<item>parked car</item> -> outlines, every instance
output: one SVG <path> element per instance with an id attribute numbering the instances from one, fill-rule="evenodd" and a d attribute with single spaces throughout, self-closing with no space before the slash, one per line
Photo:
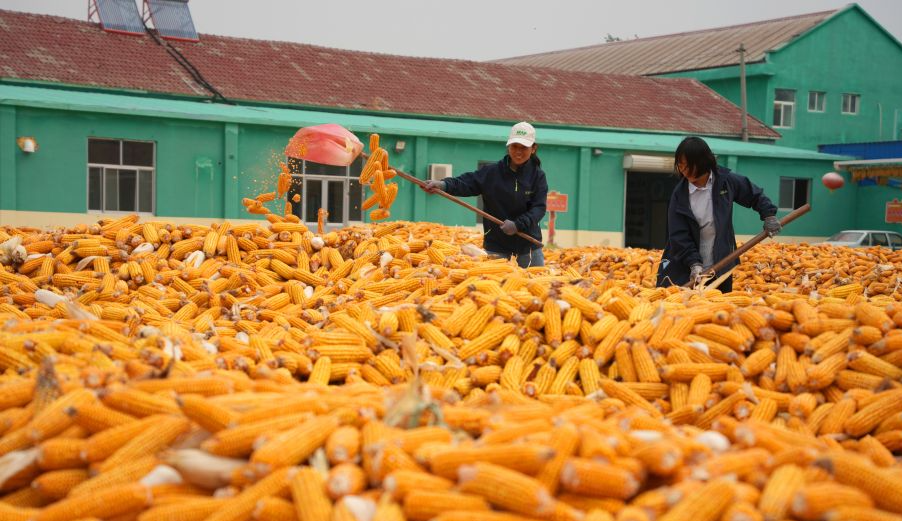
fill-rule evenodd
<path id="1" fill-rule="evenodd" d="M 902 249 L 902 235 L 896 232 L 880 230 L 846 230 L 837 233 L 827 239 L 824 243 L 836 246 L 861 247 L 881 246 L 890 248 L 893 250 L 898 250 Z"/>

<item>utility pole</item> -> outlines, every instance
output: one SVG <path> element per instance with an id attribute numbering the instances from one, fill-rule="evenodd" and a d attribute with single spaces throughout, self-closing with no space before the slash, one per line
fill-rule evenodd
<path id="1" fill-rule="evenodd" d="M 745 61 L 744 57 L 746 50 L 741 42 L 738 50 L 740 57 L 740 86 L 741 108 L 741 139 L 746 142 L 749 140 L 748 131 L 747 104 L 746 83 Z"/>

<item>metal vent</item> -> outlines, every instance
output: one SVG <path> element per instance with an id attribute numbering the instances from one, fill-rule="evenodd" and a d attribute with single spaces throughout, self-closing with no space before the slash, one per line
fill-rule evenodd
<path id="1" fill-rule="evenodd" d="M 452 176 L 452 164 L 430 164 L 428 168 L 429 178 L 431 180 L 442 180 Z"/>

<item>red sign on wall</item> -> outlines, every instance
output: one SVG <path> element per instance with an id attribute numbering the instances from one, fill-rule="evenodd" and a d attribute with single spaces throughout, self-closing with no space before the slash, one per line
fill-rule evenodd
<path id="1" fill-rule="evenodd" d="M 568 204 L 568 198 L 567 194 L 563 194 L 555 191 L 552 191 L 547 193 L 546 206 L 547 212 L 567 212 Z"/>
<path id="2" fill-rule="evenodd" d="M 902 223 L 902 202 L 898 201 L 898 199 L 893 199 L 893 201 L 886 203 L 885 218 L 885 223 Z"/>

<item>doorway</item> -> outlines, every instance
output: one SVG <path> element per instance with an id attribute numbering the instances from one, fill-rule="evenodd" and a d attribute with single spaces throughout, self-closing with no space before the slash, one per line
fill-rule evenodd
<path id="1" fill-rule="evenodd" d="M 316 230 L 318 222 L 318 212 L 321 207 L 328 212 L 325 225 L 327 231 L 363 222 L 362 207 L 363 191 L 358 179 L 363 162 L 358 159 L 349 167 L 338 167 L 298 161 L 293 164 L 289 161 L 289 167 L 292 173 L 292 183 L 287 197 L 290 201 L 296 194 L 300 194 L 300 202 L 292 204 L 292 213 L 298 217 L 312 230 Z"/>
<path id="2" fill-rule="evenodd" d="M 624 242 L 626 247 L 631 247 L 649 249 L 663 249 L 666 242 L 667 218 L 670 195 L 680 179 L 671 173 L 635 171 L 627 171 L 626 176 L 626 195 L 624 233 Z"/>

